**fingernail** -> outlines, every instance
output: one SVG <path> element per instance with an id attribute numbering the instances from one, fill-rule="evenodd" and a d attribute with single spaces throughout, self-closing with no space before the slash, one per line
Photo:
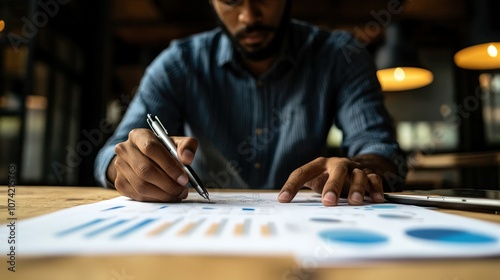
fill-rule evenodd
<path id="1" fill-rule="evenodd" d="M 191 151 L 187 149 L 183 151 L 182 156 L 184 160 L 191 162 L 194 158 L 194 153 Z"/>
<path id="2" fill-rule="evenodd" d="M 183 192 L 179 195 L 180 200 L 181 199 L 183 199 L 187 198 L 189 192 L 188 188 L 184 188 Z"/>
<path id="3" fill-rule="evenodd" d="M 187 176 L 186 175 L 182 175 L 178 177 L 177 180 L 177 181 L 180 185 L 185 186 L 188 182 L 189 180 Z"/>
<path id="4" fill-rule="evenodd" d="M 363 199 L 364 199 L 362 195 L 358 192 L 354 192 L 351 196 L 351 200 L 358 203 L 363 203 Z"/>
<path id="5" fill-rule="evenodd" d="M 280 194 L 279 193 L 278 200 L 283 202 L 284 201 L 288 202 L 289 200 L 290 202 L 290 193 L 287 191 L 285 191 Z"/>
<path id="6" fill-rule="evenodd" d="M 374 200 L 378 202 L 384 202 L 385 200 L 384 196 L 380 193 L 375 193 L 374 196 Z"/>
<path id="7" fill-rule="evenodd" d="M 331 192 L 328 192 L 324 195 L 323 200 L 325 202 L 327 202 L 332 205 L 337 205 L 337 197 L 335 193 Z"/>

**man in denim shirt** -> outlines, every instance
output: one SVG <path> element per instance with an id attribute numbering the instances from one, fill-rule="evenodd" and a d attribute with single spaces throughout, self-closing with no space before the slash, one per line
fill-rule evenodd
<path id="1" fill-rule="evenodd" d="M 282 202 L 290 202 L 302 186 L 306 186 L 321 194 L 323 205 L 335 206 L 341 194 L 347 195 L 350 205 L 361 205 L 365 194 L 369 194 L 373 202 L 384 202 L 383 191 L 400 191 L 405 175 L 405 160 L 395 139 L 394 130 L 383 102 L 383 98 L 371 58 L 348 32 L 330 32 L 308 24 L 290 19 L 290 0 L 214 0 L 210 2 L 219 22 L 219 28 L 174 42 L 156 58 L 145 73 L 138 91 L 115 133 L 101 150 L 96 160 L 95 176 L 100 183 L 115 188 L 122 194 L 136 200 L 175 202 L 186 198 L 188 194 L 186 173 L 148 127 L 145 114 L 157 115 L 173 137 L 180 160 L 186 165 L 190 164 L 207 187 L 228 188 L 281 189 L 278 200 Z M 328 132 L 334 123 L 343 131 L 343 144 L 347 157 L 320 157 Z"/>

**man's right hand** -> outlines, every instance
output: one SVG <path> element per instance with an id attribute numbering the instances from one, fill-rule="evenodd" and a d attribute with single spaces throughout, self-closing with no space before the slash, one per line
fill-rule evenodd
<path id="1" fill-rule="evenodd" d="M 123 195 L 139 201 L 179 202 L 188 196 L 188 189 L 186 186 L 189 181 L 187 175 L 173 156 L 169 153 L 167 149 L 157 138 L 151 130 L 147 129 L 135 129 L 130 132 L 127 141 L 120 143 L 115 146 L 115 151 L 116 155 L 111 162 L 107 170 L 107 176 L 110 181 L 114 183 L 115 188 Z M 182 162 L 187 165 L 191 164 L 198 145 L 197 139 L 189 137 L 171 137 L 172 141 L 176 144 L 179 157 Z"/>

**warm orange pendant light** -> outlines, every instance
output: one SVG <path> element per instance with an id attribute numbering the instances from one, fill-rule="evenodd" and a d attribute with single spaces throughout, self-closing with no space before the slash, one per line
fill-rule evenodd
<path id="1" fill-rule="evenodd" d="M 386 32 L 386 44 L 380 48 L 376 56 L 376 61 L 378 70 L 377 75 L 383 91 L 404 91 L 423 87 L 433 82 L 433 75 L 431 71 L 422 67 L 419 61 L 416 48 L 409 38 L 410 28 L 407 26 L 409 23 L 396 22 L 387 27 Z"/>
<path id="2" fill-rule="evenodd" d="M 474 14 L 470 26 L 468 38 L 467 47 L 457 52 L 454 57 L 455 64 L 461 68 L 475 70 L 485 70 L 500 69 L 500 24 L 497 15 L 500 8 L 500 1 L 496 0 L 472 0 Z"/>

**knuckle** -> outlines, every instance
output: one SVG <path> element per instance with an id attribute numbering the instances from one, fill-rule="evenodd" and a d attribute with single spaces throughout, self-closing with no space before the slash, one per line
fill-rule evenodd
<path id="1" fill-rule="evenodd" d="M 145 139 L 142 144 L 142 149 L 144 154 L 153 154 L 155 151 L 157 147 L 157 142 L 149 138 L 147 139 Z"/>
<path id="2" fill-rule="evenodd" d="M 125 181 L 122 177 L 122 176 L 117 175 L 117 177 L 115 179 L 114 186 L 115 184 L 115 189 L 119 191 L 120 193 L 124 194 L 123 192 L 125 188 Z"/>
<path id="3" fill-rule="evenodd" d="M 369 174 L 368 177 L 370 181 L 378 184 L 382 184 L 382 178 L 377 174 Z"/>
<path id="4" fill-rule="evenodd" d="M 304 168 L 302 167 L 298 167 L 300 168 L 295 169 L 293 173 L 299 176 L 303 175 L 305 172 Z"/>
<path id="5" fill-rule="evenodd" d="M 319 157 L 315 159 L 316 162 L 320 164 L 324 164 L 328 159 L 325 157 Z"/>
<path id="6" fill-rule="evenodd" d="M 121 143 L 116 144 L 114 150 L 117 155 L 121 155 L 121 154 L 125 153 L 125 145 L 123 142 Z"/>
<path id="7" fill-rule="evenodd" d="M 352 175 L 359 178 L 368 178 L 366 172 L 358 168 L 354 168 L 352 171 Z"/>
<path id="8" fill-rule="evenodd" d="M 142 182 L 136 184 L 134 187 L 135 190 L 138 195 L 142 197 L 148 192 L 149 186 L 150 185 L 143 181 L 140 181 Z"/>
<path id="9" fill-rule="evenodd" d="M 128 139 L 134 139 L 137 133 L 137 129 L 132 129 L 128 134 Z"/>
<path id="10" fill-rule="evenodd" d="M 351 165 L 352 161 L 350 159 L 346 158 L 341 158 L 338 160 L 338 164 L 346 168 Z"/>
<path id="11" fill-rule="evenodd" d="M 341 164 L 337 164 L 333 166 L 333 170 L 339 172 L 337 173 L 346 174 L 348 170 L 347 166 Z"/>
<path id="12" fill-rule="evenodd" d="M 146 179 L 150 177 L 154 172 L 154 167 L 150 164 L 140 164 L 137 168 L 137 176 L 142 179 Z"/>

